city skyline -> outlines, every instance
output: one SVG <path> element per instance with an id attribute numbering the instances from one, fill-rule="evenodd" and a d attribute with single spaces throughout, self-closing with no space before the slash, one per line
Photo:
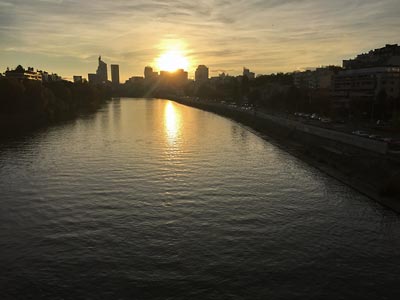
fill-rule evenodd
<path id="1" fill-rule="evenodd" d="M 394 28 L 400 26 L 400 21 L 397 17 L 400 10 L 396 1 L 389 0 L 377 2 L 369 1 L 354 1 L 350 4 L 343 1 L 332 3 L 325 1 L 238 1 L 234 4 L 223 1 L 199 1 L 196 5 L 178 1 L 137 1 L 133 4 L 127 0 L 114 3 L 101 0 L 93 4 L 79 1 L 44 0 L 34 3 L 21 0 L 11 2 L 0 0 L 0 54 L 2 58 L 0 66 L 4 71 L 7 67 L 15 68 L 18 64 L 54 71 L 69 79 L 74 75 L 85 75 L 95 70 L 97 57 L 100 53 L 108 64 L 119 64 L 121 81 L 126 81 L 131 75 L 142 75 L 144 66 L 150 65 L 158 72 L 157 60 L 169 51 L 179 49 L 188 60 L 189 77 L 193 78 L 197 65 L 206 64 L 212 77 L 223 71 L 233 75 L 239 75 L 245 66 L 258 74 L 262 73 L 287 72 L 332 64 L 341 65 L 342 59 L 349 59 L 362 52 L 381 47 L 387 43 L 394 44 L 400 41 Z"/>

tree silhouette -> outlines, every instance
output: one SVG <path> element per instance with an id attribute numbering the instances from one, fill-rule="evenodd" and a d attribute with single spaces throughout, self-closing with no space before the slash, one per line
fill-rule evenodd
<path id="1" fill-rule="evenodd" d="M 18 65 L 15 70 L 16 72 L 21 73 L 25 72 L 25 69 L 20 65 Z"/>

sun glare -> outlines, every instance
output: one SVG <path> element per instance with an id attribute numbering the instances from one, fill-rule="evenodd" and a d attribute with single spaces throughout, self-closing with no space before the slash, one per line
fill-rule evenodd
<path id="1" fill-rule="evenodd" d="M 169 101 L 165 107 L 164 118 L 165 127 L 167 136 L 170 143 L 174 143 L 177 139 L 181 129 L 181 117 L 177 110 L 172 102 Z"/>
<path id="2" fill-rule="evenodd" d="M 157 65 L 160 71 L 167 71 L 172 72 L 181 69 L 187 70 L 189 66 L 189 62 L 188 60 L 181 51 L 177 50 L 171 50 L 161 55 L 157 58 Z"/>

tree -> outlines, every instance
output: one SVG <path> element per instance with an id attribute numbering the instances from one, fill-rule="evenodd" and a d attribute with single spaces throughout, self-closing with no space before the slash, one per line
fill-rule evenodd
<path id="1" fill-rule="evenodd" d="M 25 69 L 20 65 L 18 65 L 15 70 L 15 72 L 21 73 L 25 72 Z"/>

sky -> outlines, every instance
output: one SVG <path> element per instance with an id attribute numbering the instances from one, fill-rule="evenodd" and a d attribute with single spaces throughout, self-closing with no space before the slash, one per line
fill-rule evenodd
<path id="1" fill-rule="evenodd" d="M 8 67 L 14 68 L 19 64 L 57 73 L 65 78 L 95 72 L 99 54 L 107 64 L 120 64 L 121 80 L 142 75 L 145 65 L 153 66 L 157 71 L 156 59 L 171 48 L 181 50 L 190 62 L 189 77 L 193 77 L 194 70 L 200 63 L 209 66 L 211 77 L 223 72 L 238 76 L 245 66 L 257 74 L 294 71 L 326 65 L 341 65 L 342 60 L 351 58 L 360 53 L 389 44 L 400 43 L 400 0 L 206 0 L 95 0 L 91 1 L 71 0 L 0 0 L 0 73 Z"/>

